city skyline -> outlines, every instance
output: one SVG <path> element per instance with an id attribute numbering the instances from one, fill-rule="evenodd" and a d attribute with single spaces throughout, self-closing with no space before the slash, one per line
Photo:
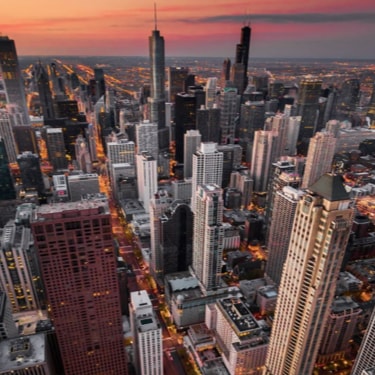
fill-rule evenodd
<path id="1" fill-rule="evenodd" d="M 238 40 L 239 28 L 250 21 L 252 29 L 252 41 L 250 51 L 250 62 L 252 57 L 340 58 L 370 59 L 375 57 L 375 8 L 371 0 L 359 0 L 354 4 L 348 0 L 341 1 L 333 0 L 327 3 L 318 0 L 302 5 L 295 0 L 290 0 L 286 3 L 253 1 L 252 3 L 244 1 L 200 2 L 196 0 L 176 5 L 169 0 L 158 0 L 157 5 L 157 27 L 166 39 L 166 56 L 199 56 L 234 57 L 233 43 Z M 80 55 L 147 56 L 148 52 L 147 42 L 150 30 L 154 29 L 154 2 L 147 0 L 139 0 L 136 5 L 117 0 L 109 0 L 105 3 L 95 2 L 89 6 L 67 0 L 61 8 L 53 7 L 45 0 L 38 0 L 31 3 L 24 0 L 19 0 L 15 9 L 15 3 L 8 3 L 1 7 L 4 21 L 0 28 L 0 33 L 8 36 L 16 41 L 18 55 Z"/>

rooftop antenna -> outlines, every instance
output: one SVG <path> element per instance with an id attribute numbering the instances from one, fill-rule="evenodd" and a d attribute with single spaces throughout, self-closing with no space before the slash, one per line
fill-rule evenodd
<path id="1" fill-rule="evenodd" d="M 155 30 L 157 30 L 157 15 L 156 2 L 154 2 L 154 18 Z"/>

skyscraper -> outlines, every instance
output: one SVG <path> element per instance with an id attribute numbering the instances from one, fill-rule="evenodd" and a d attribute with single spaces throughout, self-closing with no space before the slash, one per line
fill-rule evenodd
<path id="1" fill-rule="evenodd" d="M 18 151 L 14 135 L 10 118 L 8 111 L 0 108 L 0 136 L 4 144 L 7 155 L 8 161 L 11 163 L 15 163 L 17 157 Z"/>
<path id="2" fill-rule="evenodd" d="M 317 125 L 319 106 L 319 98 L 321 94 L 322 82 L 321 80 L 309 79 L 303 79 L 300 84 L 297 101 L 298 115 L 301 116 L 301 121 L 299 135 L 298 140 L 306 142 L 313 136 L 317 129 Z"/>
<path id="3" fill-rule="evenodd" d="M 62 169 L 66 169 L 68 165 L 68 162 L 65 155 L 65 149 L 63 133 L 61 128 L 46 128 L 45 131 L 45 137 L 48 154 L 48 158 L 52 165 L 55 170 Z"/>
<path id="4" fill-rule="evenodd" d="M 251 27 L 247 25 L 241 29 L 241 38 L 240 42 L 236 47 L 236 54 L 235 63 L 243 65 L 243 89 L 246 89 L 248 82 L 247 71 L 248 73 L 248 64 L 250 48 L 251 32 Z M 239 93 L 242 94 L 242 92 Z"/>
<path id="5" fill-rule="evenodd" d="M 367 370 L 374 367 L 375 359 L 375 310 L 374 308 L 367 328 L 365 336 L 363 339 L 359 350 L 352 370 L 351 375 L 362 375 L 364 370 Z"/>
<path id="6" fill-rule="evenodd" d="M 48 72 L 40 61 L 35 67 L 35 77 L 37 85 L 42 112 L 44 123 L 47 124 L 49 119 L 54 119 L 55 117 L 52 96 L 49 79 Z"/>
<path id="7" fill-rule="evenodd" d="M 250 173 L 251 177 L 254 181 L 254 191 L 258 192 L 262 192 L 267 190 L 269 174 L 270 172 L 271 164 L 273 161 L 273 151 L 275 135 L 272 131 L 267 131 L 260 130 L 256 131 L 255 130 L 254 143 L 252 151 L 251 169 Z"/>
<path id="8" fill-rule="evenodd" d="M 212 290 L 216 288 L 220 285 L 220 277 L 223 248 L 224 228 L 222 225 L 223 205 L 222 189 L 218 185 L 212 184 L 202 184 L 197 187 L 195 194 L 195 211 L 193 229 L 194 227 L 193 248 L 193 269 L 196 275 L 206 290 Z"/>
<path id="9" fill-rule="evenodd" d="M 336 138 L 330 133 L 326 132 L 317 132 L 311 139 L 309 145 L 304 173 L 301 187 L 306 188 L 310 186 L 314 183 L 324 174 L 331 171 L 332 167 L 333 159 L 335 151 L 336 142 Z"/>
<path id="10" fill-rule="evenodd" d="M 223 153 L 218 151 L 216 143 L 201 143 L 200 149 L 194 153 L 193 158 L 192 187 L 192 197 L 191 206 L 194 213 L 195 207 L 196 192 L 198 185 L 205 184 L 214 184 L 221 186 L 223 170 Z"/>
<path id="11" fill-rule="evenodd" d="M 182 93 L 178 93 L 175 98 L 175 132 L 176 154 L 175 158 L 179 163 L 183 163 L 184 159 L 184 136 L 187 131 L 196 129 L 197 98 L 194 94 Z"/>
<path id="12" fill-rule="evenodd" d="M 292 232 L 294 217 L 297 206 L 299 201 L 303 195 L 302 191 L 286 185 L 282 190 L 276 191 L 274 197 L 273 210 L 272 214 L 275 219 L 271 221 L 267 238 L 267 246 L 269 250 L 269 254 L 266 267 L 266 274 L 274 281 L 276 285 L 280 285 L 281 277 L 284 263 L 287 257 L 289 242 Z"/>
<path id="13" fill-rule="evenodd" d="M 30 250 L 33 244 L 30 228 L 22 226 L 17 226 L 14 221 L 9 221 L 4 227 L 2 232 L 0 254 L 0 262 L 2 265 L 0 273 L 0 289 L 4 290 L 7 294 L 14 313 L 17 312 L 35 310 L 40 307 L 35 289 L 33 279 L 39 275 L 33 275 L 30 268 L 27 254 Z"/>
<path id="14" fill-rule="evenodd" d="M 161 190 L 156 192 L 150 200 L 150 233 L 151 257 L 150 266 L 151 272 L 158 282 L 163 282 L 163 257 L 160 240 L 161 236 L 161 227 L 160 218 L 173 202 L 173 200 L 166 190 Z"/>
<path id="15" fill-rule="evenodd" d="M 57 203 L 50 205 L 42 205 L 37 208 L 31 224 L 48 301 L 50 316 L 53 321 L 64 367 L 65 374 L 98 375 L 106 374 L 117 375 L 127 375 L 127 364 L 123 341 L 119 288 L 116 267 L 116 262 L 111 231 L 111 218 L 107 200 L 102 196 L 94 196 L 78 203 Z"/>
<path id="16" fill-rule="evenodd" d="M 193 154 L 200 148 L 201 140 L 201 135 L 199 131 L 197 130 L 189 130 L 185 133 L 184 138 L 184 178 L 191 178 L 192 176 L 192 162 Z"/>
<path id="17" fill-rule="evenodd" d="M 24 125 L 29 124 L 29 119 L 24 87 L 24 85 L 20 69 L 14 40 L 10 39 L 6 36 L 0 36 L 0 76 L 5 87 L 6 103 L 4 104 L 16 104 L 22 115 Z"/>
<path id="18" fill-rule="evenodd" d="M 329 314 L 335 291 L 335 285 L 350 232 L 354 212 L 350 198 L 343 185 L 342 178 L 336 175 L 326 174 L 310 187 L 306 195 L 299 202 L 297 207 L 288 251 L 282 274 L 270 343 L 266 361 L 267 375 L 312 375 L 321 340 L 324 333 L 324 325 Z"/>
<path id="19" fill-rule="evenodd" d="M 157 30 L 156 13 L 156 8 L 155 11 L 155 28 L 152 32 L 152 34 L 149 38 L 149 49 L 151 73 L 151 97 L 149 98 L 150 114 L 150 121 L 158 123 L 159 137 L 159 149 L 161 150 L 168 149 L 169 143 L 168 129 L 166 128 L 165 113 L 165 55 L 164 38 L 160 35 L 160 31 Z"/>
<path id="20" fill-rule="evenodd" d="M 139 199 L 143 204 L 144 209 L 148 214 L 150 211 L 150 201 L 153 196 L 157 191 L 157 161 L 153 158 L 151 154 L 145 152 L 140 155 L 136 155 L 137 167 L 137 175 L 138 193 Z"/>
<path id="21" fill-rule="evenodd" d="M 232 143 L 234 139 L 235 133 L 235 122 L 237 115 L 237 105 L 238 101 L 237 88 L 233 87 L 227 87 L 222 90 L 219 96 L 220 120 L 221 144 Z"/>
<path id="22" fill-rule="evenodd" d="M 10 200 L 16 198 L 16 194 L 12 177 L 9 167 L 9 164 L 6 151 L 5 146 L 4 140 L 0 136 L 0 200 Z"/>
<path id="23" fill-rule="evenodd" d="M 131 295 L 130 316 L 132 333 L 134 341 L 134 348 L 137 370 L 139 375 L 163 375 L 162 329 L 157 317 L 153 310 L 153 306 L 147 293 L 144 289 L 140 291 L 132 292 Z"/>
<path id="24" fill-rule="evenodd" d="M 184 67 L 169 67 L 168 70 L 168 98 L 169 102 L 175 102 L 175 98 L 177 94 L 182 92 L 186 92 L 186 81 L 189 73 L 189 69 Z"/>

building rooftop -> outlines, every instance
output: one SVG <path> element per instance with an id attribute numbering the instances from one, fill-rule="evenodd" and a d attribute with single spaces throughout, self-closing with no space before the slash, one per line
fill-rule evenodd
<path id="1" fill-rule="evenodd" d="M 46 344 L 45 335 L 42 333 L 37 334 L 22 338 L 0 341 L 0 372 L 6 370 L 6 373 L 10 373 L 25 368 L 36 366 L 45 362 L 46 360 Z"/>
<path id="2" fill-rule="evenodd" d="M 330 201 L 333 202 L 333 201 L 348 200 L 350 199 L 349 195 L 344 187 L 343 180 L 341 176 L 333 174 L 327 174 L 323 175 L 323 176 L 311 186 L 307 189 L 310 191 L 317 194 Z"/>
<path id="3" fill-rule="evenodd" d="M 254 317 L 243 302 L 239 298 L 234 297 L 230 298 L 225 298 L 218 301 L 219 308 L 223 311 L 227 318 L 232 322 L 236 332 L 239 336 L 243 336 L 247 334 L 251 334 L 251 331 L 256 331 L 261 329 Z"/>

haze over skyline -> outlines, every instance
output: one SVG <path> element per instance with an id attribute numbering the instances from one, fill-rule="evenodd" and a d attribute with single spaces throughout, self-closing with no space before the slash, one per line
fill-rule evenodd
<path id="1" fill-rule="evenodd" d="M 368 59 L 375 58 L 375 6 L 373 0 L 359 0 L 354 3 L 350 0 L 312 0 L 308 4 L 295 0 L 289 0 L 282 3 L 275 0 L 234 1 L 193 0 L 175 3 L 170 0 L 158 0 L 157 5 L 157 26 L 166 41 L 166 56 L 205 56 L 230 57 L 234 55 L 235 44 L 239 43 L 240 29 L 250 19 L 252 30 L 250 57 L 309 58 L 335 58 Z M 150 0 L 139 0 L 135 3 L 121 0 L 92 0 L 90 4 L 67 0 L 57 6 L 46 0 L 36 0 L 32 2 L 24 0 L 8 2 L 2 5 L 2 24 L 0 24 L 0 33 L 15 40 L 19 55 L 83 55 L 148 56 L 148 39 L 154 26 L 154 2 Z"/>

